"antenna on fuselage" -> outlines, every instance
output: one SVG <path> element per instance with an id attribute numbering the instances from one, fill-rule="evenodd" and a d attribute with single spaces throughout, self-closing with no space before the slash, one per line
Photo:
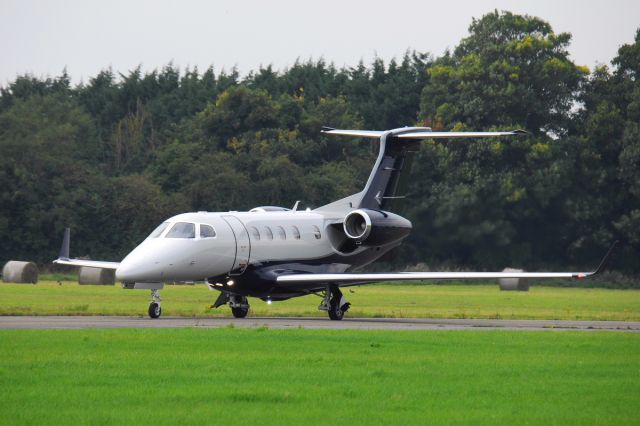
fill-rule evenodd
<path id="1" fill-rule="evenodd" d="M 295 211 L 293 212 L 297 211 L 297 209 L 299 205 L 300 201 L 298 199 L 294 205 L 292 209 L 292 211 Z"/>

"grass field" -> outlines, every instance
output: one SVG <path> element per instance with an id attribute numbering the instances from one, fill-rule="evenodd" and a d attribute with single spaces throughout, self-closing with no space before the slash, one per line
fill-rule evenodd
<path id="1" fill-rule="evenodd" d="M 537 425 L 640 424 L 640 333 L 463 331 L 418 332 L 243 329 L 221 329 L 157 329 L 0 331 L 0 424 L 396 424 L 533 424 Z"/>
<path id="2" fill-rule="evenodd" d="M 353 305 L 348 315 L 355 317 L 419 317 L 452 318 L 555 319 L 583 320 L 617 320 L 640 321 L 640 290 L 627 290 L 567 288 L 533 286 L 529 292 L 501 292 L 496 285 L 427 285 L 384 284 L 358 287 L 345 290 L 345 296 Z M 0 315 L 136 315 L 145 316 L 149 300 L 149 292 L 141 290 L 124 290 L 117 286 L 81 286 L 76 283 L 44 281 L 36 285 L 10 284 L 0 284 Z M 163 315 L 174 316 L 231 316 L 226 306 L 215 310 L 208 309 L 219 293 L 208 291 L 204 285 L 190 286 L 167 286 L 161 292 L 163 300 Z M 268 305 L 259 299 L 250 299 L 252 316 L 310 316 L 325 317 L 325 313 L 317 310 L 320 299 L 314 295 Z"/>

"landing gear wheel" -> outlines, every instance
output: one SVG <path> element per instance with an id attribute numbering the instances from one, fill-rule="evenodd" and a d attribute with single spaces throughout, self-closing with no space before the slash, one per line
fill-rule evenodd
<path id="1" fill-rule="evenodd" d="M 232 313 L 235 318 L 244 318 L 247 316 L 250 306 L 246 297 L 247 296 L 233 295 L 229 295 L 229 305 L 231 309 Z"/>
<path id="2" fill-rule="evenodd" d="M 348 311 L 350 307 L 350 303 L 345 300 L 341 291 L 337 285 L 328 286 L 323 303 L 321 305 L 321 310 L 327 310 L 330 320 L 342 320 L 346 311 Z"/>
<path id="3" fill-rule="evenodd" d="M 345 312 L 341 309 L 340 304 L 340 299 L 334 298 L 331 301 L 330 307 L 328 311 L 329 318 L 332 320 L 342 320 Z"/>
<path id="4" fill-rule="evenodd" d="M 235 318 L 244 318 L 248 315 L 249 308 L 239 307 L 232 307 L 231 309 L 232 313 Z"/>
<path id="5" fill-rule="evenodd" d="M 160 304 L 156 302 L 151 302 L 149 306 L 148 313 L 150 318 L 155 319 L 159 318 L 161 316 L 162 310 Z"/>

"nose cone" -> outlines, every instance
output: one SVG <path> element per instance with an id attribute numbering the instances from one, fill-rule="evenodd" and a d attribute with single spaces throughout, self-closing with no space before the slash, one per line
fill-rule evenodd
<path id="1" fill-rule="evenodd" d="M 128 255 L 125 258 L 120 264 L 116 271 L 116 279 L 122 282 L 162 282 L 163 268 L 162 264 L 157 257 L 154 252 L 157 251 L 148 245 L 143 243 Z"/>

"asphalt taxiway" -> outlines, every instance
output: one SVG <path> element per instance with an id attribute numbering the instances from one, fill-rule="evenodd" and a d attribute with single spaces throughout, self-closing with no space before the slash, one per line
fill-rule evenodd
<path id="1" fill-rule="evenodd" d="M 480 319 L 440 319 L 418 318 L 346 318 L 341 321 L 332 321 L 323 318 L 293 317 L 251 317 L 243 319 L 225 318 L 200 318 L 166 317 L 155 319 L 138 317 L 94 316 L 0 316 L 0 329 L 76 329 L 105 328 L 175 328 L 266 327 L 276 329 L 298 328 L 311 329 L 349 329 L 372 330 L 542 330 L 615 331 L 640 332 L 640 322 L 610 321 L 524 320 Z"/>

